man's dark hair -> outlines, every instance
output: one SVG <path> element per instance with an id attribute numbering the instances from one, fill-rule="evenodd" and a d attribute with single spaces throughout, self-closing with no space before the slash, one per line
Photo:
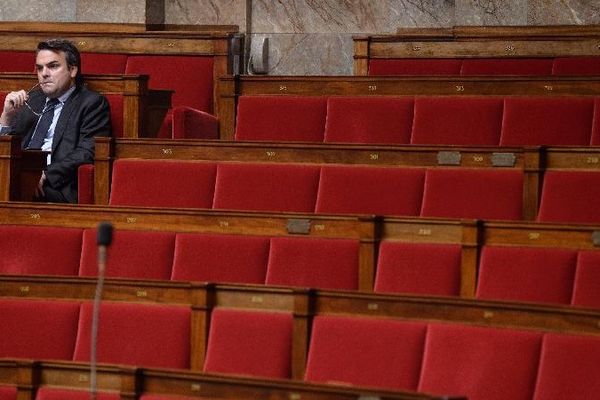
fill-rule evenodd
<path id="1" fill-rule="evenodd" d="M 69 67 L 78 66 L 78 71 L 75 78 L 76 85 L 80 86 L 83 82 L 83 77 L 81 69 L 81 57 L 78 49 L 73 43 L 65 39 L 56 38 L 58 39 L 51 39 L 37 43 L 37 52 L 44 50 L 49 50 L 55 52 L 61 51 L 65 53 L 66 62 Z"/>

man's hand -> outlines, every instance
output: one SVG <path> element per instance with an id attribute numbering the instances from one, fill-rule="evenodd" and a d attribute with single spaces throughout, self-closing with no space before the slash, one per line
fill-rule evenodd
<path id="1" fill-rule="evenodd" d="M 36 198 L 41 198 L 45 197 L 45 193 L 43 189 L 44 181 L 45 183 L 46 179 L 45 171 L 42 171 L 42 174 L 38 183 L 35 193 Z"/>
<path id="2" fill-rule="evenodd" d="M 29 97 L 27 92 L 24 89 L 19 91 L 11 92 L 7 94 L 5 98 L 3 107 L 3 111 L 0 117 L 0 124 L 4 126 L 10 126 L 14 113 L 22 107 L 24 106 Z"/>

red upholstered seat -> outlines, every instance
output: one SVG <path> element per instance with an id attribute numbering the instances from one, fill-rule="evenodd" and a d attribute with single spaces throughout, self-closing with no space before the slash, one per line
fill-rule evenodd
<path id="1" fill-rule="evenodd" d="M 0 302 L 0 358 L 24 358 L 38 360 L 44 359 L 67 360 L 72 359 L 77 331 L 80 303 L 73 302 L 50 300 L 31 300 L 2 298 Z"/>
<path id="2" fill-rule="evenodd" d="M 54 275 L 78 275 L 82 241 L 82 230 L 74 228 L 31 226 L 0 225 L 0 232 L 0 273 L 24 275 L 31 274 Z"/>
<path id="3" fill-rule="evenodd" d="M 127 61 L 125 72 L 129 74 L 146 74 L 150 76 L 149 83 L 149 89 L 173 90 L 172 101 L 172 107 L 186 106 L 210 113 L 213 111 L 212 105 L 213 101 L 213 58 L 208 56 L 185 56 L 163 55 L 129 55 Z"/>
<path id="4" fill-rule="evenodd" d="M 461 75 L 551 75 L 553 64 L 553 58 L 506 58 L 482 58 L 478 59 L 464 59 L 462 64 Z"/>
<path id="5" fill-rule="evenodd" d="M 588 56 L 586 57 L 555 57 L 553 65 L 553 75 L 600 75 L 600 57 L 596 56 Z"/>
<path id="6" fill-rule="evenodd" d="M 306 381 L 376 387 L 400 390 L 415 391 L 419 381 L 427 324 L 371 318 L 318 316 L 313 319 L 312 331 L 305 377 Z"/>
<path id="7" fill-rule="evenodd" d="M 236 128 L 235 136 L 236 140 L 283 141 L 320 142 L 324 140 L 327 100 L 325 96 L 314 97 L 304 96 L 240 96 L 238 100 Z"/>
<path id="8" fill-rule="evenodd" d="M 252 163 L 218 163 L 213 209 L 218 209 L 293 212 L 314 212 L 319 180 L 320 167 L 315 165 Z"/>
<path id="9" fill-rule="evenodd" d="M 2 51 L 0 58 L 0 72 L 14 72 L 33 73 L 35 70 L 35 64 L 36 56 L 34 51 Z"/>
<path id="10" fill-rule="evenodd" d="M 36 395 L 35 400 L 86 400 L 90 399 L 90 394 L 89 390 L 75 390 L 41 386 Z M 120 400 L 121 398 L 118 393 L 97 392 L 96 397 L 99 400 Z"/>
<path id="11" fill-rule="evenodd" d="M 575 171 L 547 171 L 544 176 L 538 217 L 538 221 L 551 222 L 596 223 L 600 223 L 600 208 L 594 205 L 600 197 L 600 172 L 592 171 Z"/>
<path id="12" fill-rule="evenodd" d="M 498 400 L 502 399 L 521 400 L 530 400 L 533 395 L 542 337 L 540 333 L 505 329 L 483 328 L 457 324 L 453 325 L 431 324 L 428 330 L 425 346 L 422 370 L 418 391 L 444 395 L 453 394 L 466 396 L 470 400 Z"/>
<path id="13" fill-rule="evenodd" d="M 271 378 L 291 378 L 291 364 L 293 317 L 288 313 L 260 312 L 215 308 L 212 312 L 204 371 L 211 372 L 248 375 Z"/>
<path id="14" fill-rule="evenodd" d="M 108 254 L 105 275 L 109 277 L 144 279 L 155 279 L 166 280 L 170 279 L 175 245 L 175 234 L 170 232 L 134 231 L 116 230 L 113 235 L 113 239 Z M 97 233 L 95 229 L 85 229 L 83 236 L 83 242 L 79 276 L 97 276 Z"/>
<path id="15" fill-rule="evenodd" d="M 103 53 L 85 52 L 81 52 L 81 69 L 84 74 L 124 74 L 126 69 L 127 59 L 128 56 L 125 54 Z"/>
<path id="16" fill-rule="evenodd" d="M 315 211 L 319 213 L 342 213 L 414 216 L 419 215 L 423 190 L 425 170 L 416 168 L 345 166 L 339 166 L 323 165 L 321 169 L 321 173 Z"/>
<path id="17" fill-rule="evenodd" d="M 94 204 L 94 164 L 84 164 L 79 166 L 77 170 L 78 178 L 77 176 L 78 187 L 77 185 L 78 195 L 78 204 Z"/>
<path id="18" fill-rule="evenodd" d="M 261 284 L 265 283 L 266 268 L 268 259 L 270 238 L 262 236 L 202 234 L 177 234 L 175 244 L 175 253 L 171 279 L 175 280 Z"/>
<path id="19" fill-rule="evenodd" d="M 356 240 L 276 237 L 271 239 L 271 243 L 266 280 L 266 284 L 316 288 L 353 290 L 358 289 L 359 244 Z"/>
<path id="20" fill-rule="evenodd" d="M 414 122 L 411 143 L 416 144 L 476 145 L 498 145 L 502 126 L 503 102 L 502 98 L 465 97 L 448 96 L 444 97 L 415 97 Z"/>
<path id="21" fill-rule="evenodd" d="M 591 146 L 596 146 L 600 145 L 600 98 L 596 98 L 594 102 L 594 112 L 592 128 L 591 141 Z"/>
<path id="22" fill-rule="evenodd" d="M 570 145 L 587 146 L 590 142 L 594 109 L 594 100 L 590 98 L 555 97 L 551 98 L 527 97 L 505 97 L 503 127 L 499 145 L 506 146 L 535 145 Z"/>
<path id="23" fill-rule="evenodd" d="M 421 59 L 371 59 L 369 62 L 369 75 L 459 75 L 462 63 L 462 59 L 430 59 L 425 58 Z"/>
<path id="24" fill-rule="evenodd" d="M 577 257 L 577 252 L 572 250 L 551 248 L 517 247 L 498 246 L 484 246 L 482 250 L 479 272 L 477 298 L 565 304 L 569 304 L 571 300 Z"/>
<path id="25" fill-rule="evenodd" d="M 124 136 L 124 132 L 123 103 L 123 95 L 117 94 L 104 94 L 109 104 L 110 109 L 112 137 L 120 138 Z"/>
<path id="26" fill-rule="evenodd" d="M 103 302 L 100 308 L 100 319 L 98 331 L 97 359 L 99 363 L 109 363 L 161 368 L 190 368 L 190 331 L 191 311 L 189 307 L 169 305 L 153 305 L 129 303 L 113 303 Z M 90 343 L 93 303 L 84 303 L 81 307 L 77 340 L 73 360 L 78 361 L 90 361 Z"/>
<path id="27" fill-rule="evenodd" d="M 597 398 L 600 391 L 600 369 L 598 365 L 600 358 L 600 341 L 597 336 L 577 336 L 553 334 L 546 334 L 543 341 L 535 393 L 532 399 L 536 400 L 579 399 L 584 400 Z"/>
<path id="28" fill-rule="evenodd" d="M 213 162 L 200 162 L 152 160 L 118 159 L 113 164 L 111 191 L 109 204 L 123 206 L 174 207 L 207 208 L 212 207 L 217 166 Z"/>
<path id="29" fill-rule="evenodd" d="M 600 251 L 581 251 L 578 255 L 573 291 L 572 304 L 576 306 L 588 307 L 600 309 Z"/>
<path id="30" fill-rule="evenodd" d="M 330 97 L 327 101 L 327 115 L 325 127 L 325 142 L 378 143 L 405 144 L 410 143 L 410 139 L 413 117 L 413 97 Z"/>
<path id="31" fill-rule="evenodd" d="M 435 217 L 518 220 L 522 218 L 523 198 L 523 171 L 512 170 L 473 169 L 461 168 L 434 168 L 426 171 L 423 201 L 420 216 Z"/>
<path id="32" fill-rule="evenodd" d="M 1 387 L 0 385 L 0 400 L 17 400 L 17 390 L 16 386 L 6 386 L 2 385 Z"/>
<path id="33" fill-rule="evenodd" d="M 461 245 L 404 243 L 383 240 L 379 247 L 377 269 L 374 288 L 375 292 L 411 293 L 416 294 L 460 296 L 461 278 Z"/>
<path id="34" fill-rule="evenodd" d="M 218 119 L 214 116 L 206 112 L 194 109 L 195 108 L 184 106 L 179 106 L 172 109 L 172 139 L 219 139 L 218 126 Z"/>

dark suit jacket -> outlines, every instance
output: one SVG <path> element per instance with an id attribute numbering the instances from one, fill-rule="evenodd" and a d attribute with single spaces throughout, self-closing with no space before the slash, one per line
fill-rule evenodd
<path id="1" fill-rule="evenodd" d="M 77 203 L 77 170 L 80 165 L 94 162 L 94 136 L 109 136 L 111 132 L 109 106 L 106 98 L 95 92 L 88 90 L 84 85 L 75 89 L 64 104 L 54 132 L 52 147 L 51 162 L 48 166 L 46 172 L 47 180 L 46 184 L 56 191 L 60 191 L 67 200 L 72 203 Z M 23 107 L 19 112 L 13 125 L 13 134 L 23 136 L 22 147 L 26 149 L 34 130 L 38 117 L 31 112 L 27 107 Z M 42 110 L 46 99 L 45 95 L 40 91 L 35 91 L 30 93 L 29 103 L 34 110 Z"/>

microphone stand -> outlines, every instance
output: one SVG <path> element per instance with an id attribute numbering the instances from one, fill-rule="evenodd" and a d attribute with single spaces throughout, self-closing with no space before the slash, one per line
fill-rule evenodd
<path id="1" fill-rule="evenodd" d="M 98 332 L 101 296 L 103 289 L 107 255 L 107 248 L 111 241 L 112 237 L 112 225 L 108 223 L 101 223 L 98 227 L 98 275 L 96 288 L 93 305 L 92 324 L 91 328 L 90 381 L 90 400 L 96 400 L 97 396 L 97 354 Z"/>

